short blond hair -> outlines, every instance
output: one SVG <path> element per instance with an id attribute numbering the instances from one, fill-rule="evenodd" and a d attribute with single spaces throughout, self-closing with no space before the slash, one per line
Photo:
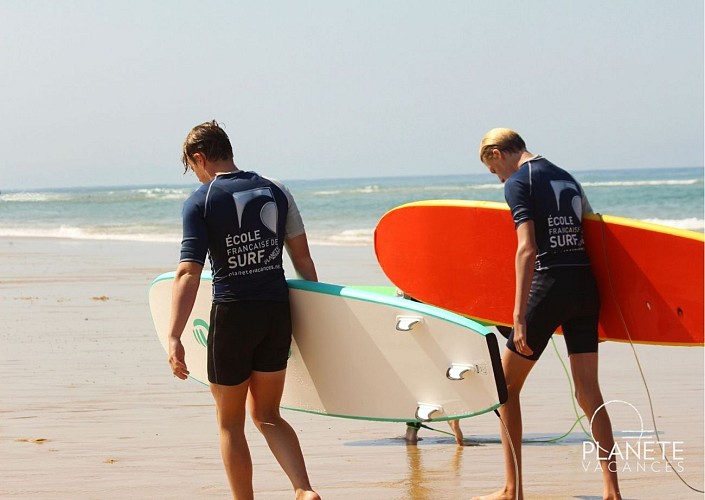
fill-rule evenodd
<path id="1" fill-rule="evenodd" d="M 501 151 L 509 153 L 520 153 L 526 151 L 526 144 L 519 134 L 513 130 L 508 128 L 494 128 L 485 134 L 481 142 L 479 153 L 481 161 L 484 161 L 489 154 L 494 149 L 498 149 Z"/>

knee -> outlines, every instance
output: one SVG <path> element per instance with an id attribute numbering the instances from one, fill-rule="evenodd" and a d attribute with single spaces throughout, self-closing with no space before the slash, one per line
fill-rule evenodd
<path id="1" fill-rule="evenodd" d="M 507 401 L 517 401 L 519 400 L 522 388 L 522 384 L 511 382 L 513 381 L 507 381 L 506 385 L 507 391 Z"/>
<path id="2" fill-rule="evenodd" d="M 587 404 L 587 399 L 585 396 L 585 392 L 580 390 L 576 388 L 574 394 L 574 396 L 579 405 L 584 411 Z"/>
<path id="3" fill-rule="evenodd" d="M 583 410 L 588 418 L 592 418 L 594 414 L 604 403 L 602 396 L 598 388 L 598 391 L 590 390 L 582 390 L 576 389 L 575 393 L 575 397 L 579 405 Z"/>
<path id="4" fill-rule="evenodd" d="M 280 422 L 281 418 L 278 408 L 271 410 L 265 410 L 253 409 L 250 414 L 252 420 L 257 429 L 261 432 L 270 426 L 275 426 Z"/>
<path id="5" fill-rule="evenodd" d="M 245 423 L 244 419 L 238 418 L 218 418 L 219 427 L 221 434 L 238 435 L 244 435 Z"/>

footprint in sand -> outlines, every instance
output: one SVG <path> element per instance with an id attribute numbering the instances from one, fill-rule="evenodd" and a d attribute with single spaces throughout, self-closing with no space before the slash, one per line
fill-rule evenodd
<path id="1" fill-rule="evenodd" d="M 23 438 L 21 439 L 17 439 L 18 442 L 25 442 L 37 444 L 43 444 L 49 441 L 48 439 L 44 438 Z"/>

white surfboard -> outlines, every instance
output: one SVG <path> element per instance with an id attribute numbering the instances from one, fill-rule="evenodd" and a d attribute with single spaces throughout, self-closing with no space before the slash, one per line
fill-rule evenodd
<path id="1" fill-rule="evenodd" d="M 298 280 L 288 280 L 292 308 L 293 338 L 282 404 L 282 408 L 346 418 L 393 421 L 434 421 L 464 418 L 494 410 L 506 400 L 506 389 L 496 337 L 485 327 L 471 320 L 435 307 L 362 289 Z M 182 337 L 190 377 L 207 385 L 207 333 L 212 293 L 210 275 L 204 272 L 194 308 Z M 150 288 L 149 298 L 152 315 L 159 338 L 166 351 L 171 295 L 174 273 L 166 273 L 156 278 Z"/>

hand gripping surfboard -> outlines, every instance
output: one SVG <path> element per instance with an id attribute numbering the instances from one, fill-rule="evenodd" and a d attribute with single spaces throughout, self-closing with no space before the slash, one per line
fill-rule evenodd
<path id="1" fill-rule="evenodd" d="M 282 403 L 282 408 L 346 418 L 408 422 L 413 421 L 447 420 L 468 417 L 494 410 L 506 400 L 506 389 L 496 337 L 490 330 L 472 320 L 432 306 L 364 289 L 298 280 L 288 280 L 292 310 L 293 337 Z M 211 294 L 211 277 L 203 274 L 195 305 L 182 337 L 191 378 L 207 385 L 207 341 Z M 156 278 L 150 287 L 149 300 L 156 331 L 163 346 L 167 349 L 170 300 L 174 274 L 167 273 Z"/>

